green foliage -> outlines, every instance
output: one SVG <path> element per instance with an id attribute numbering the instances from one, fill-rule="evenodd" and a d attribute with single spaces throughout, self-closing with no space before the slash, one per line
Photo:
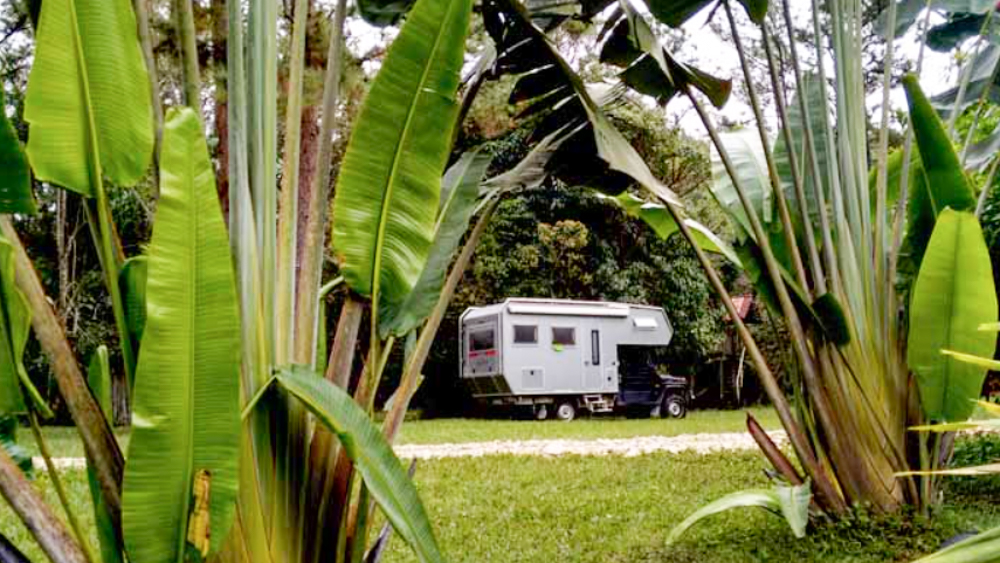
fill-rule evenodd
<path id="1" fill-rule="evenodd" d="M 234 517 L 240 428 L 239 409 L 239 334 L 235 286 L 227 236 L 215 190 L 212 168 L 198 118 L 192 109 L 171 110 L 166 123 L 161 161 L 161 192 L 148 261 L 147 316 L 135 387 L 134 428 L 125 475 L 123 516 L 125 540 L 130 559 L 137 562 L 180 561 L 185 553 L 196 475 L 207 470 L 210 474 L 210 527 L 213 550 L 221 546 Z"/>
<path id="2" fill-rule="evenodd" d="M 36 37 L 36 53 L 26 96 L 25 120 L 32 126 L 27 151 L 33 170 L 38 178 L 89 196 L 96 196 L 103 174 L 116 184 L 135 185 L 145 174 L 152 156 L 153 135 L 150 87 L 136 34 L 136 21 L 128 0 L 108 2 L 76 2 L 68 0 L 55 0 L 43 4 Z"/>
<path id="3" fill-rule="evenodd" d="M 34 213 L 37 209 L 31 190 L 31 175 L 28 164 L 27 158 L 22 148 L 16 132 L 9 119 L 6 112 L 7 106 L 2 86 L 0 89 L 0 169 L 5 170 L 0 185 L 0 210 L 9 213 Z"/>
<path id="4" fill-rule="evenodd" d="M 398 308 L 416 283 L 431 246 L 440 191 L 440 178 L 447 160 L 458 106 L 455 100 L 471 8 L 470 0 L 419 0 L 397 38 L 392 44 L 381 71 L 377 76 L 356 123 L 340 172 L 333 206 L 334 244 L 346 282 L 358 293 L 374 298 L 378 307 Z"/>
<path id="5" fill-rule="evenodd" d="M 401 307 L 387 310 L 389 314 L 383 321 L 383 333 L 392 332 L 400 337 L 418 327 L 429 314 L 437 302 L 453 257 L 468 227 L 476 208 L 481 185 L 491 158 L 478 152 L 464 154 L 447 172 L 442 181 L 441 203 L 434 231 L 434 236 L 426 263 L 412 290 Z"/>
<path id="6" fill-rule="evenodd" d="M 310 370 L 294 368 L 280 371 L 276 377 L 277 384 L 296 398 L 324 425 L 339 436 L 345 452 L 355 463 L 373 497 L 396 530 L 416 552 L 423 563 L 433 563 L 443 561 L 427 516 L 414 486 L 384 437 L 365 412 L 348 393 Z"/>
<path id="7" fill-rule="evenodd" d="M 667 544 L 673 544 L 685 531 L 705 518 L 737 508 L 752 507 L 762 508 L 783 517 L 797 538 L 804 538 L 808 521 L 808 511 L 811 500 L 810 484 L 805 483 L 797 486 L 777 485 L 774 490 L 765 489 L 740 491 L 718 499 L 700 508 L 672 529 L 667 539 Z"/>

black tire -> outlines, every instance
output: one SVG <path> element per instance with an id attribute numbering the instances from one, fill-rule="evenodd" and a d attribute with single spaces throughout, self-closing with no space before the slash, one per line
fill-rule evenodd
<path id="1" fill-rule="evenodd" d="M 685 418 L 687 410 L 686 401 L 680 395 L 666 395 L 663 400 L 660 411 L 661 418 Z"/>
<path id="2" fill-rule="evenodd" d="M 558 420 L 566 422 L 570 422 L 576 418 L 577 411 L 576 406 L 571 402 L 565 401 L 558 404 L 554 413 L 554 417 Z"/>

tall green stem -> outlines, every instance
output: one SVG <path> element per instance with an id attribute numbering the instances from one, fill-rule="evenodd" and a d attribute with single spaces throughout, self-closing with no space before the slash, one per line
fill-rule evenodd
<path id="1" fill-rule="evenodd" d="M 179 42 L 183 80 L 184 101 L 187 106 L 193 109 L 201 116 L 200 81 L 195 27 L 193 11 L 192 0 L 174 0 L 173 7 L 175 25 Z M 153 91 L 157 92 L 158 88 L 154 87 Z"/>
<path id="2" fill-rule="evenodd" d="M 321 128 L 319 136 L 318 163 L 309 191 L 307 221 L 304 232 L 297 291 L 295 361 L 300 364 L 315 365 L 316 339 L 318 316 L 316 310 L 318 290 L 321 281 L 331 177 L 330 161 L 332 156 L 333 136 L 336 113 L 339 102 L 343 52 L 343 35 L 347 9 L 347 0 L 337 0 L 332 26 L 325 78 Z"/>

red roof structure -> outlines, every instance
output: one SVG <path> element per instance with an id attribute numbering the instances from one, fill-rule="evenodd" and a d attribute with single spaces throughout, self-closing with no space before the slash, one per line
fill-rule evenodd
<path id="1" fill-rule="evenodd" d="M 732 302 L 741 320 L 745 320 L 752 309 L 754 299 L 752 294 L 741 295 L 732 297 Z M 728 313 L 725 318 L 726 320 L 730 320 Z"/>

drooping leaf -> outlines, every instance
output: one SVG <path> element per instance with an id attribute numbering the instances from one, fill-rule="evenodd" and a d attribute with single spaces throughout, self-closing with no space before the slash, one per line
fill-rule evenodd
<path id="1" fill-rule="evenodd" d="M 957 211 L 972 210 L 976 204 L 976 198 L 958 158 L 951 140 L 940 119 L 921 90 L 914 76 L 908 75 L 903 81 L 909 105 L 912 127 L 921 162 L 919 170 L 914 171 L 914 182 L 909 205 L 907 231 L 911 243 L 910 260 L 919 268 L 923 254 L 923 250 L 934 229 L 936 219 L 947 207 Z"/>
<path id="2" fill-rule="evenodd" d="M 995 563 L 997 559 L 997 554 L 1000 550 L 1000 526 L 975 535 L 916 561 L 913 563 Z"/>
<path id="3" fill-rule="evenodd" d="M 3 172 L 0 176 L 0 213 L 17 213 L 32 214 L 36 212 L 36 204 L 31 189 L 31 177 L 27 157 L 24 152 L 16 132 L 6 114 L 6 103 L 3 91 L 0 88 L 0 168 Z"/>
<path id="4" fill-rule="evenodd" d="M 88 458 L 87 469 L 88 482 L 95 518 L 95 525 L 99 541 L 103 563 L 119 563 L 123 561 L 120 539 L 112 520 L 106 504 L 92 464 Z M 111 378 L 107 346 L 101 345 L 96 349 L 91 358 L 88 370 L 88 384 L 105 416 L 109 421 L 113 420 L 112 412 Z"/>
<path id="5" fill-rule="evenodd" d="M 298 367 L 277 372 L 276 380 L 281 386 L 300 401 L 321 423 L 338 436 L 343 447 L 355 464 L 370 492 L 398 533 L 410 546 L 423 563 L 434 563 L 443 561 L 428 518 L 413 483 L 381 433 L 350 395 L 318 374 Z"/>
<path id="6" fill-rule="evenodd" d="M 772 189 L 768 176 L 764 152 L 757 132 L 749 129 L 721 135 L 722 143 L 731 160 L 737 175 L 758 217 L 764 225 L 769 225 L 773 220 Z M 713 150 L 711 154 L 712 168 L 712 176 L 711 191 L 716 200 L 739 225 L 744 233 L 752 233 L 750 223 L 732 179 L 725 169 L 717 151 Z"/>
<path id="7" fill-rule="evenodd" d="M 18 422 L 15 416 L 4 414 L 0 414 L 0 448 L 4 449 L 7 454 L 30 479 L 33 474 L 33 461 L 31 455 L 17 441 L 17 436 Z"/>
<path id="8" fill-rule="evenodd" d="M 720 79 L 698 69 L 680 62 L 661 44 L 644 16 L 635 10 L 627 0 L 620 3 L 618 23 L 601 49 L 601 60 L 626 69 L 621 76 L 623 81 L 635 90 L 653 97 L 662 105 L 689 86 L 699 90 L 706 95 L 715 106 L 721 108 L 728 100 L 732 86 L 731 81 Z"/>
<path id="9" fill-rule="evenodd" d="M 598 194 L 599 198 L 611 202 L 626 211 L 629 215 L 640 219 L 650 227 L 663 239 L 669 238 L 680 231 L 679 227 L 665 206 L 660 204 L 647 202 L 630 193 L 624 193 L 616 197 L 610 197 Z M 704 225 L 687 217 L 685 224 L 691 229 L 694 239 L 703 250 L 720 254 L 724 256 L 732 263 L 739 268 L 744 268 L 742 262 L 732 247 Z"/>
<path id="10" fill-rule="evenodd" d="M 30 126 L 27 153 L 37 178 L 92 197 L 102 174 L 118 185 L 134 185 L 145 173 L 152 157 L 153 131 L 150 86 L 137 35 L 136 21 L 129 0 L 52 0 L 43 2 L 36 37 L 34 62 L 27 86 L 24 117 Z"/>
<path id="11" fill-rule="evenodd" d="M 180 562 L 184 557 L 195 475 L 210 471 L 210 528 L 213 550 L 226 538 L 234 514 L 240 434 L 239 401 L 240 350 L 236 292 L 227 234 L 216 193 L 212 168 L 199 119 L 192 109 L 171 109 L 165 125 L 161 161 L 161 192 L 148 255 L 147 314 L 134 391 L 133 429 L 124 481 L 123 526 L 129 559 L 135 563 Z"/>
<path id="12" fill-rule="evenodd" d="M 680 205 L 680 201 L 674 193 L 654 176 L 640 156 L 610 121 L 601 108 L 602 104 L 615 98 L 614 92 L 591 92 L 558 52 L 544 32 L 532 23 L 530 16 L 516 0 L 486 0 L 483 5 L 484 26 L 498 48 L 495 75 L 522 74 L 511 93 L 511 103 L 527 102 L 522 114 L 542 116 L 534 135 L 543 138 L 560 129 L 574 132 L 572 136 L 563 141 L 553 158 L 549 171 L 569 184 L 589 185 L 616 196 L 633 183 L 638 183 L 659 198 Z"/>
<path id="13" fill-rule="evenodd" d="M 925 415 L 930 421 L 943 422 L 962 421 L 970 415 L 974 407 L 973 400 L 979 396 L 985 372 L 983 368 L 941 354 L 941 350 L 960 350 L 970 355 L 991 356 L 995 346 L 995 335 L 978 330 L 978 325 L 997 319 L 998 310 L 990 259 L 978 221 L 972 213 L 946 209 L 939 216 L 921 265 L 914 287 L 910 315 L 907 354 L 908 365 L 915 374 Z"/>
<path id="14" fill-rule="evenodd" d="M 397 307 L 416 284 L 431 245 L 440 194 L 440 179 L 446 163 L 458 109 L 456 97 L 471 9 L 471 0 L 418 0 L 390 49 L 357 120 L 338 179 L 334 203 L 333 242 L 346 282 L 357 292 L 368 297 L 377 292 L 381 306 Z"/>
<path id="15" fill-rule="evenodd" d="M 434 230 L 434 237 L 427 260 L 419 277 L 411 292 L 398 307 L 388 308 L 384 311 L 382 329 L 385 334 L 391 333 L 401 336 L 417 328 L 430 313 L 436 304 L 451 261 L 468 226 L 475 210 L 480 187 L 492 157 L 484 153 L 472 152 L 464 155 L 446 173 L 442 182 L 443 201 Z"/>
<path id="16" fill-rule="evenodd" d="M 793 487 L 780 486 L 773 490 L 748 490 L 727 495 L 700 508 L 672 529 L 667 539 L 668 544 L 674 543 L 685 531 L 705 518 L 736 508 L 751 507 L 763 508 L 775 514 L 784 516 L 795 536 L 799 538 L 804 537 L 808 516 L 808 506 L 811 499 L 809 483 Z"/>

